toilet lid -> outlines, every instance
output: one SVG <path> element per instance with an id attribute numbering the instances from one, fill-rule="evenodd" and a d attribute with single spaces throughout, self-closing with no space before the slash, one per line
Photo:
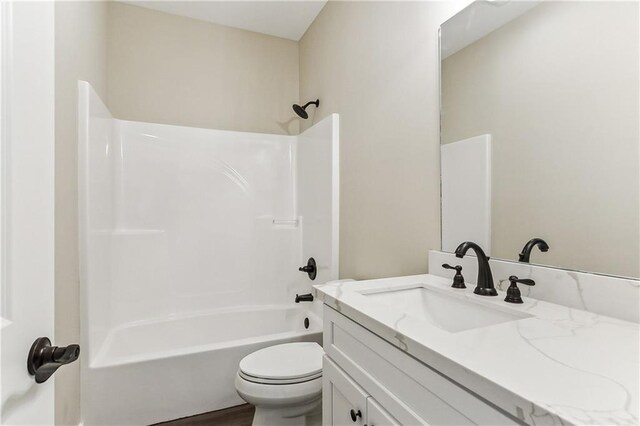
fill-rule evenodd
<path id="1" fill-rule="evenodd" d="M 257 378 L 277 380 L 286 380 L 306 378 L 312 376 L 318 376 L 322 371 L 322 361 L 323 351 L 321 346 L 314 342 L 298 342 L 272 346 L 257 351 L 243 358 L 240 362 L 239 367 L 240 371 L 246 375 Z"/>

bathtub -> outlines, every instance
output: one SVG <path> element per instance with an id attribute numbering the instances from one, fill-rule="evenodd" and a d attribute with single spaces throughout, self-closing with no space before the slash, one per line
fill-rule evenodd
<path id="1" fill-rule="evenodd" d="M 246 306 L 218 310 L 199 315 L 179 316 L 161 320 L 130 323 L 110 331 L 93 359 L 82 360 L 89 363 L 83 379 L 83 416 L 85 425 L 144 425 L 198 414 L 245 403 L 235 392 L 234 380 L 239 361 L 248 354 L 264 347 L 287 342 L 308 341 L 322 342 L 322 322 L 319 315 L 319 302 L 308 304 L 292 305 Z M 309 326 L 305 329 L 305 318 L 309 318 Z"/>

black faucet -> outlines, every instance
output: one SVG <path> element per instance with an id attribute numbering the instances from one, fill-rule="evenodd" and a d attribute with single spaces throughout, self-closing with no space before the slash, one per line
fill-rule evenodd
<path id="1" fill-rule="evenodd" d="M 519 261 L 522 262 L 529 263 L 530 259 L 531 252 L 535 246 L 538 246 L 541 252 L 548 252 L 549 248 L 548 244 L 543 239 L 539 238 L 533 238 L 527 242 L 522 251 L 519 255 Z"/>
<path id="2" fill-rule="evenodd" d="M 313 295 L 310 293 L 308 294 L 304 294 L 300 295 L 296 294 L 295 301 L 295 303 L 306 302 L 312 302 L 314 299 Z"/>
<path id="3" fill-rule="evenodd" d="M 456 257 L 463 258 L 468 250 L 471 249 L 474 251 L 478 261 L 478 274 L 476 286 L 473 293 L 484 296 L 497 296 L 497 291 L 494 286 L 493 279 L 489 263 L 489 260 L 480 246 L 475 243 L 467 241 L 462 243 L 456 248 L 455 253 Z"/>

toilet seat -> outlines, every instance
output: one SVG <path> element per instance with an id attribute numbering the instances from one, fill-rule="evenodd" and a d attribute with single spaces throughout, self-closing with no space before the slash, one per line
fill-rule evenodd
<path id="1" fill-rule="evenodd" d="M 301 383 L 316 379 L 322 377 L 322 372 L 307 377 L 303 377 L 291 379 L 272 379 L 256 377 L 251 376 L 246 374 L 239 370 L 238 375 L 243 379 L 255 383 L 262 384 L 275 385 L 294 384 Z"/>
<path id="2" fill-rule="evenodd" d="M 278 345 L 265 348 L 248 355 L 240 361 L 238 375 L 245 380 L 255 383 L 277 385 L 293 384 L 306 382 L 322 377 L 322 361 L 323 351 L 321 346 L 314 342 L 297 342 Z"/>

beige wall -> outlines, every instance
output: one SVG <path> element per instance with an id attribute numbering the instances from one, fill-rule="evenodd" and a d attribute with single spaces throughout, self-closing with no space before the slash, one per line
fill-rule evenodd
<path id="1" fill-rule="evenodd" d="M 79 342 L 79 284 L 78 251 L 77 176 L 77 79 L 88 80 L 103 97 L 106 93 L 106 28 L 107 8 L 104 2 L 55 2 L 55 100 L 56 104 L 55 131 L 56 142 L 55 153 L 55 283 L 55 344 L 62 345 Z M 80 416 L 79 362 L 59 369 L 55 377 L 56 411 L 56 424 L 78 424 Z"/>
<path id="2" fill-rule="evenodd" d="M 443 140 L 450 142 L 490 132 L 493 138 L 492 253 L 494 257 L 515 259 L 527 240 L 536 236 L 545 238 L 551 247 L 547 254 L 535 252 L 531 261 L 569 268 L 635 277 L 640 276 L 640 241 L 639 98 L 638 2 L 547 2 L 446 59 L 443 64 Z"/>
<path id="3" fill-rule="evenodd" d="M 438 26 L 470 1 L 451 1 L 447 2 L 328 2 L 300 42 L 300 99 L 321 99 L 320 109 L 304 125 L 308 126 L 333 112 L 341 113 L 341 147 L 340 276 L 344 278 L 365 278 L 424 273 L 427 269 L 427 250 L 440 248 L 439 100 L 438 93 Z"/>
<path id="4" fill-rule="evenodd" d="M 282 134 L 297 134 L 299 126 L 290 105 L 298 102 L 298 42 L 177 16 L 121 3 L 112 2 L 109 6 L 108 74 L 108 92 L 107 103 L 115 117 L 130 120 L 209 128 Z"/>

